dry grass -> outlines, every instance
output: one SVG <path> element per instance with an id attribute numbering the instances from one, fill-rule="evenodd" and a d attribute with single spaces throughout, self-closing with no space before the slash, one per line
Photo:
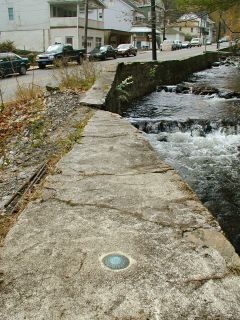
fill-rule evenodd
<path id="1" fill-rule="evenodd" d="M 33 83 L 31 83 L 27 85 L 22 85 L 18 84 L 16 92 L 16 102 L 19 103 L 28 103 L 43 96 L 43 90 L 38 86 Z"/>
<path id="2" fill-rule="evenodd" d="M 3 244 L 4 239 L 9 231 L 10 229 L 16 221 L 16 216 L 5 216 L 7 215 L 1 216 L 0 214 L 0 246 L 4 245 Z"/>
<path id="3" fill-rule="evenodd" d="M 55 76 L 59 84 L 60 89 L 64 91 L 65 90 L 71 90 L 77 92 L 87 91 L 87 90 L 91 88 L 95 81 L 99 72 L 97 70 L 94 63 L 87 61 L 83 61 L 82 65 L 78 67 L 69 67 L 63 66 L 59 69 L 56 70 L 56 72 Z"/>

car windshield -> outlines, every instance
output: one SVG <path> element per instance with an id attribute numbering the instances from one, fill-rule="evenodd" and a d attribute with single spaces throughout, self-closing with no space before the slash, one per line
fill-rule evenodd
<path id="1" fill-rule="evenodd" d="M 199 41 L 199 38 L 193 38 L 192 41 Z"/>
<path id="2" fill-rule="evenodd" d="M 130 45 L 128 44 L 122 44 L 118 46 L 118 49 L 128 49 Z"/>
<path id="3" fill-rule="evenodd" d="M 100 49 L 100 52 L 104 52 L 107 51 L 107 47 L 105 46 L 101 46 L 103 47 L 100 47 L 99 51 Z"/>
<path id="4" fill-rule="evenodd" d="M 53 46 L 49 46 L 47 50 L 47 53 L 58 53 L 62 52 L 63 46 L 64 45 L 51 45 Z"/>

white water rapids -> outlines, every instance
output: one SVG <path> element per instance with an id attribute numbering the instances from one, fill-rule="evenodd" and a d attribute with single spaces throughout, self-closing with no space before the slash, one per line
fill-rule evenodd
<path id="1" fill-rule="evenodd" d="M 153 93 L 134 103 L 123 113 L 136 127 L 145 132 L 148 139 L 163 161 L 171 165 L 182 177 L 198 195 L 201 200 L 210 210 L 217 219 L 238 253 L 240 253 L 240 99 L 236 97 L 232 99 L 224 99 L 215 95 L 205 96 L 162 91 Z M 240 71 L 236 68 L 223 66 L 195 74 L 192 78 L 195 84 L 214 85 L 219 89 L 228 90 L 228 85 L 231 90 L 240 89 Z"/>

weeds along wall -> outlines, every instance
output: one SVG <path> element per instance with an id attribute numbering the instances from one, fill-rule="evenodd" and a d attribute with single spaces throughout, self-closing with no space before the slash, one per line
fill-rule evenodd
<path id="1" fill-rule="evenodd" d="M 218 60 L 218 52 L 208 52 L 208 53 L 182 60 L 174 60 L 161 62 L 157 61 L 145 62 L 121 63 L 118 65 L 115 78 L 111 88 L 107 96 L 104 109 L 112 112 L 121 114 L 121 111 L 133 100 L 155 91 L 157 86 L 165 84 L 164 85 L 176 84 L 182 81 L 187 80 L 188 76 L 195 72 L 210 68 L 213 62 Z"/>

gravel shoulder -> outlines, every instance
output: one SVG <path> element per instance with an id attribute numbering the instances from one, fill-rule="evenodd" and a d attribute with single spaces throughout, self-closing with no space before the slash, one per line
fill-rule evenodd
<path id="1" fill-rule="evenodd" d="M 4 112 L 10 117 L 6 122 L 2 122 L 0 130 L 2 137 L 0 148 L 0 227 L 0 241 L 6 232 L 6 226 L 14 218 L 8 216 L 4 206 L 8 201 L 31 177 L 38 168 L 44 163 L 48 163 L 48 169 L 64 154 L 70 150 L 74 143 L 80 141 L 81 137 L 82 124 L 91 116 L 92 109 L 86 107 L 80 106 L 80 101 L 85 94 L 77 94 L 70 92 L 63 93 L 56 91 L 52 93 L 46 93 L 44 97 L 39 98 L 39 103 L 30 110 L 20 106 L 14 107 L 14 111 Z M 16 211 L 20 209 L 17 206 Z"/>

